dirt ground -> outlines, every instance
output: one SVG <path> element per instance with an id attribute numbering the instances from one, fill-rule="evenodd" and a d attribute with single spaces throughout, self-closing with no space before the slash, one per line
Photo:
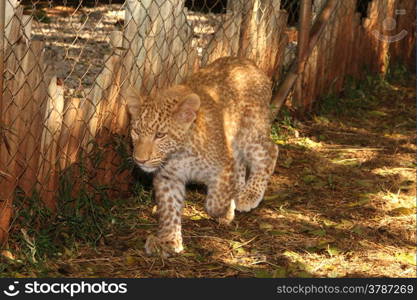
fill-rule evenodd
<path id="1" fill-rule="evenodd" d="M 69 246 L 57 246 L 55 253 L 36 262 L 21 258 L 3 263 L 2 276 L 21 277 L 273 277 L 416 277 L 416 253 L 415 116 L 415 76 L 404 81 L 391 84 L 368 78 L 364 87 L 348 88 L 342 97 L 328 97 L 311 117 L 304 121 L 294 121 L 288 112 L 282 112 L 273 128 L 271 136 L 280 147 L 280 155 L 265 198 L 259 207 L 249 213 L 237 213 L 235 220 L 230 227 L 222 227 L 208 217 L 203 208 L 204 190 L 199 187 L 190 187 L 183 216 L 184 254 L 166 259 L 146 256 L 143 249 L 145 238 L 156 230 L 157 222 L 150 186 L 136 185 L 136 197 L 112 202 L 106 214 L 110 219 L 101 225 L 102 236 L 94 244 L 76 240 Z M 61 244 L 70 239 L 71 232 L 61 230 L 52 234 L 61 236 Z"/>

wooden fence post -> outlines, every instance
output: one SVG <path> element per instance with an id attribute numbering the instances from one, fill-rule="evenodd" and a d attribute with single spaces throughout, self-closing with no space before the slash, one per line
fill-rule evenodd
<path id="1" fill-rule="evenodd" d="M 338 4 L 338 0 L 329 0 L 326 6 L 321 13 L 317 18 L 310 32 L 310 36 L 309 40 L 308 47 L 301 60 L 307 60 L 310 54 L 317 43 L 319 39 L 335 10 Z M 276 115 L 284 103 L 298 76 L 297 70 L 298 68 L 298 63 L 294 62 L 291 67 L 284 81 L 279 88 L 275 94 L 273 95 L 271 103 L 273 115 Z"/>
<path id="2" fill-rule="evenodd" d="M 27 101 L 25 94 L 27 89 L 24 86 L 25 73 L 28 73 L 29 59 L 27 44 L 23 40 L 19 44 L 17 41 L 24 29 L 21 22 L 22 18 L 23 9 L 17 7 L 17 0 L 0 0 L 0 29 L 1 33 L 0 58 L 1 63 L 0 70 L 1 83 L 0 86 L 0 247 L 7 240 L 9 227 L 13 212 L 13 205 L 14 192 L 24 169 L 22 165 L 26 159 L 24 149 L 20 146 L 24 139 L 18 130 L 26 127 L 25 122 L 20 118 L 25 117 L 19 114 Z M 15 52 L 11 50 L 11 42 L 15 48 Z"/>
<path id="3" fill-rule="evenodd" d="M 6 7 L 6 1 L 8 0 L 0 0 L 0 117 L 2 114 L 2 104 L 1 106 L 3 95 L 3 81 L 4 67 L 4 63 L 5 37 L 5 29 Z M 0 126 L 0 130 L 2 130 L 1 128 Z"/>
<path id="4" fill-rule="evenodd" d="M 397 25 L 395 29 L 395 34 L 400 37 L 400 39 L 390 44 L 390 55 L 393 60 L 390 62 L 402 63 L 406 64 L 411 70 L 415 70 L 416 64 L 416 21 L 416 10 L 414 1 L 403 0 L 399 0 L 396 4 L 396 21 Z"/>
<path id="5" fill-rule="evenodd" d="M 4 132 L 5 128 L 4 129 L 5 124 L 3 122 L 3 85 L 4 67 L 5 35 L 6 0 L 0 0 L 0 187 L 1 185 L 0 192 L 0 247 L 2 247 L 6 240 L 8 235 L 9 224 L 12 212 L 11 196 L 12 192 L 10 184 L 8 183 L 10 174 L 6 173 L 2 159 L 2 152 L 7 151 L 7 143 L 6 136 Z"/>
<path id="6" fill-rule="evenodd" d="M 55 77 L 53 77 L 48 87 L 48 97 L 43 122 L 43 126 L 42 138 L 40 142 L 41 159 L 39 163 L 39 168 L 38 179 L 41 198 L 46 206 L 53 212 L 56 208 L 56 194 L 58 186 L 59 161 L 58 160 L 59 140 L 62 128 L 63 113 L 64 105 L 64 90 L 63 83 Z"/>
<path id="7" fill-rule="evenodd" d="M 241 32 L 241 25 L 243 12 L 245 8 L 245 4 L 244 0 L 235 0 L 233 1 L 229 1 L 228 6 L 228 11 L 222 17 L 221 22 L 215 33 L 212 37 L 207 46 L 203 50 L 203 55 L 201 65 L 204 66 L 210 63 L 216 59 L 225 56 L 238 56 L 239 43 Z"/>
<path id="8" fill-rule="evenodd" d="M 295 84 L 295 89 L 294 94 L 293 103 L 297 110 L 301 112 L 305 111 L 304 110 L 303 93 L 303 74 L 307 60 L 303 60 L 303 58 L 306 54 L 308 46 L 311 26 L 312 12 L 312 0 L 301 0 L 300 23 L 298 38 L 298 46 L 297 61 L 298 65 L 297 68 L 298 78 Z"/>
<path id="9" fill-rule="evenodd" d="M 123 58 L 123 76 L 128 76 L 130 84 L 135 86 L 142 94 L 147 95 L 159 88 L 164 88 L 174 83 L 179 83 L 195 65 L 193 60 L 197 58 L 196 49 L 191 47 L 192 38 L 194 33 L 187 21 L 185 14 L 185 0 L 144 0 L 140 2 L 136 0 L 127 0 L 123 46 L 127 51 Z"/>
<path id="10" fill-rule="evenodd" d="M 287 45 L 286 37 L 283 33 L 286 27 L 288 14 L 284 11 L 280 9 L 280 1 L 276 0 L 236 0 L 228 2 L 228 12 L 222 17 L 222 21 L 209 43 L 207 47 L 203 50 L 202 64 L 203 66 L 223 56 L 236 56 L 245 57 L 253 60 L 260 68 L 266 72 L 268 76 L 273 77 L 280 72 L 277 71 L 282 63 L 286 45 Z"/>

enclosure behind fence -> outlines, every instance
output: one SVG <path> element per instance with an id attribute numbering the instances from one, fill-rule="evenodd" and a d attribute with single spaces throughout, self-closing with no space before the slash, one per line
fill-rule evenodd
<path id="1" fill-rule="evenodd" d="M 82 194 L 98 202 L 104 197 L 120 197 L 129 193 L 133 167 L 129 161 L 130 141 L 128 135 L 129 117 L 126 110 L 123 96 L 128 86 L 133 85 L 144 95 L 154 93 L 160 89 L 182 81 L 186 76 L 222 56 L 240 56 L 252 59 L 273 79 L 275 94 L 273 102 L 275 113 L 288 97 L 287 103 L 302 112 L 311 110 L 313 103 L 326 94 L 340 92 L 348 75 L 359 79 L 369 72 L 384 74 L 391 62 L 402 62 L 413 68 L 415 60 L 415 9 L 413 0 L 301 0 L 138 0 L 116 1 L 33 1 L 0 0 L 0 70 L 1 76 L 0 121 L 0 242 L 4 241 L 22 209 L 29 206 L 45 207 L 53 212 L 58 210 L 63 201 L 72 201 Z M 294 86 L 294 93 L 288 95 Z"/>

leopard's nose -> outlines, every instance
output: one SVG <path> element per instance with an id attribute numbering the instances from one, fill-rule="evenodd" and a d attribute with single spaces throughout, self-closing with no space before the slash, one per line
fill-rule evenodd
<path id="1" fill-rule="evenodd" d="M 142 164 L 146 163 L 149 159 L 144 159 L 146 160 L 140 159 L 142 160 L 135 158 L 135 160 L 138 164 Z"/>

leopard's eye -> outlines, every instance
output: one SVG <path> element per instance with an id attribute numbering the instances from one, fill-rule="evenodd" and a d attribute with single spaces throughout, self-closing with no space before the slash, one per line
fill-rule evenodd
<path id="1" fill-rule="evenodd" d="M 167 133 L 159 132 L 157 132 L 155 136 L 155 138 L 160 139 L 166 136 Z"/>

